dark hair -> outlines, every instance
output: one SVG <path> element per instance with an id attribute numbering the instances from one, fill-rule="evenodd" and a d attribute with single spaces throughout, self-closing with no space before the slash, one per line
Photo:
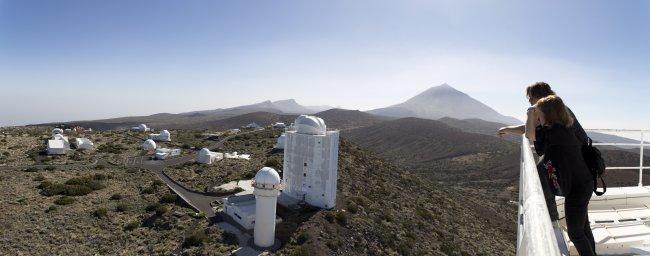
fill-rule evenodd
<path id="1" fill-rule="evenodd" d="M 551 95 L 543 98 L 537 101 L 536 105 L 539 110 L 544 113 L 545 121 L 546 119 L 547 124 L 559 124 L 564 126 L 568 128 L 572 126 L 574 122 L 574 120 L 571 115 L 561 98 L 555 95 Z"/>
<path id="2" fill-rule="evenodd" d="M 535 98 L 540 99 L 546 97 L 546 96 L 555 95 L 555 92 L 551 89 L 550 85 L 545 82 L 538 82 L 531 85 L 526 88 L 526 95 L 530 98 Z"/>

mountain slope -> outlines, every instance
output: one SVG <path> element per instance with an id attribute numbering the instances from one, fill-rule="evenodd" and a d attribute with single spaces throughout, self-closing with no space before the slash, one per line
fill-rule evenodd
<path id="1" fill-rule="evenodd" d="M 334 109 L 330 109 L 322 112 L 317 113 L 314 115 L 324 119 L 326 123 L 328 128 L 343 130 L 347 130 L 356 128 L 363 127 L 375 124 L 380 123 L 387 120 L 385 117 L 374 115 L 357 110 Z"/>
<path id="2" fill-rule="evenodd" d="M 304 212 L 297 217 L 289 216 L 277 228 L 278 237 L 283 241 L 288 233 L 287 245 L 276 253 L 282 255 L 482 255 L 514 255 L 516 235 L 516 205 L 495 206 L 485 202 L 481 198 L 457 188 L 436 182 L 430 179 L 424 179 L 392 163 L 378 157 L 373 153 L 343 139 L 339 151 L 339 177 L 336 209 L 329 211 Z"/>
<path id="3" fill-rule="evenodd" d="M 522 122 L 515 118 L 502 115 L 491 108 L 466 94 L 455 89 L 447 84 L 433 87 L 421 93 L 402 103 L 387 107 L 368 111 L 373 114 L 397 117 L 415 117 L 427 119 L 438 119 L 448 117 L 459 119 L 466 119 L 475 118 L 495 122 L 510 124 L 518 124 Z"/>
<path id="4" fill-rule="evenodd" d="M 465 132 L 457 128 L 451 127 L 439 121 L 415 118 L 403 118 L 343 132 L 344 137 L 374 152 L 395 164 L 413 171 L 424 179 L 429 179 L 452 184 L 465 191 L 469 195 L 473 195 L 485 202 L 500 207 L 507 205 L 510 200 L 517 200 L 516 196 L 519 168 L 519 159 L 520 151 L 519 146 L 515 143 L 487 135 Z"/>

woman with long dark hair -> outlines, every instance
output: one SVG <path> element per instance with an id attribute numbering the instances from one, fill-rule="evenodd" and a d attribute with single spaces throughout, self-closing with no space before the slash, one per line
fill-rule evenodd
<path id="1" fill-rule="evenodd" d="M 565 197 L 565 215 L 568 233 L 570 239 L 581 256 L 595 255 L 595 242 L 590 226 L 588 215 L 588 205 L 592 194 L 593 182 L 590 172 L 583 158 L 582 151 L 583 142 L 578 139 L 573 128 L 574 119 L 560 97 L 553 95 L 539 99 L 536 103 L 528 112 L 529 117 L 525 132 L 527 138 L 534 142 L 536 150 L 543 155 L 540 163 L 546 174 L 544 178 L 554 195 Z"/>

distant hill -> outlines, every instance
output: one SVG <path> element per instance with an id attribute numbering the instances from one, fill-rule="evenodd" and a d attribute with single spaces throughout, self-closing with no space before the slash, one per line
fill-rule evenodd
<path id="1" fill-rule="evenodd" d="M 514 181 L 519 170 L 519 147 L 514 143 L 491 136 L 475 133 L 465 132 L 460 129 L 452 127 L 440 121 L 415 118 L 404 118 L 347 131 L 344 135 L 354 142 L 373 151 L 386 158 L 398 164 L 406 166 L 421 173 L 433 175 L 435 179 L 444 180 L 466 180 L 470 177 L 475 181 L 486 179 L 491 180 L 502 178 Z"/>
<path id="2" fill-rule="evenodd" d="M 282 114 L 313 114 L 323 110 L 331 109 L 333 107 L 325 106 L 312 106 L 314 107 L 300 105 L 293 99 L 289 99 L 285 100 L 271 101 L 269 100 L 254 104 L 239 106 L 231 108 L 220 109 L 199 111 L 195 111 L 181 114 L 189 115 L 197 113 L 211 115 L 220 114 L 222 115 L 226 113 L 233 115 L 245 114 L 255 112 L 266 112 Z"/>
<path id="3" fill-rule="evenodd" d="M 460 129 L 465 132 L 478 133 L 492 136 L 496 135 L 496 132 L 502 127 L 507 126 L 506 124 L 495 122 L 486 121 L 479 119 L 458 119 L 447 117 L 445 117 L 437 120 L 452 127 Z"/>
<path id="4" fill-rule="evenodd" d="M 523 122 L 512 117 L 502 115 L 491 108 L 466 94 L 455 89 L 446 83 L 442 85 L 433 87 L 421 93 L 402 103 L 384 108 L 375 109 L 368 112 L 373 114 L 396 117 L 415 117 L 434 120 L 446 117 L 458 119 L 480 119 L 488 121 L 509 124 L 520 124 Z"/>
<path id="5" fill-rule="evenodd" d="M 283 115 L 274 113 L 264 112 L 254 112 L 218 120 L 210 121 L 202 123 L 198 123 L 194 125 L 196 128 L 207 129 L 212 129 L 223 130 L 235 128 L 239 128 L 253 122 L 261 126 L 266 126 L 271 124 L 277 122 L 291 123 L 296 117 L 296 115 Z"/>
<path id="6" fill-rule="evenodd" d="M 254 122 L 262 126 L 266 126 L 276 122 L 283 122 L 288 125 L 292 123 L 298 115 L 294 114 L 280 114 L 265 112 L 255 112 L 227 118 L 199 123 L 191 125 L 197 129 L 224 129 L 237 128 L 248 124 Z M 382 122 L 386 119 L 385 118 L 366 113 L 356 110 L 332 109 L 317 113 L 313 115 L 323 118 L 326 122 L 328 129 L 333 129 L 346 130 L 354 128 L 362 127 Z"/>
<path id="7" fill-rule="evenodd" d="M 265 101 L 259 103 L 228 108 L 187 112 L 175 114 L 167 113 L 160 113 L 147 116 L 136 116 L 94 120 L 74 121 L 38 124 L 37 125 L 55 126 L 60 124 L 77 125 L 88 127 L 98 130 L 121 129 L 128 128 L 143 123 L 155 129 L 197 129 L 210 128 L 205 124 L 217 124 L 217 120 L 221 120 L 242 115 L 259 112 L 273 113 L 279 115 L 312 114 L 316 113 L 323 109 L 329 109 L 332 107 L 324 106 L 302 106 L 292 99 L 273 102 L 271 101 Z"/>
<path id="8" fill-rule="evenodd" d="M 331 128 L 343 130 L 347 130 L 371 125 L 375 124 L 380 123 L 387 120 L 387 118 L 380 116 L 374 115 L 357 110 L 334 109 L 330 109 L 322 112 L 316 113 L 315 115 L 324 119 L 328 127 Z"/>

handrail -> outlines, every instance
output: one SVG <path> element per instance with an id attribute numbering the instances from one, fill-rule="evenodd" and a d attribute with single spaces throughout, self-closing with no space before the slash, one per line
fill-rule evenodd
<path id="1" fill-rule="evenodd" d="M 603 142 L 593 143 L 593 145 L 598 146 L 605 146 L 603 145 L 612 146 L 626 146 L 639 147 L 639 166 L 619 167 L 607 167 L 606 170 L 630 170 L 639 169 L 639 181 L 638 186 L 643 186 L 643 169 L 650 169 L 650 167 L 644 166 L 644 150 L 646 146 L 650 146 L 650 144 L 647 144 L 645 138 L 645 134 L 650 134 L 650 130 L 646 130 L 616 129 L 588 129 L 585 131 L 598 132 L 621 133 L 636 133 L 640 135 L 640 139 L 639 143 L 611 143 Z"/>
<path id="2" fill-rule="evenodd" d="M 517 247 L 517 255 L 546 255 L 550 256 L 557 255 L 561 255 L 559 247 L 549 215 L 533 155 L 528 139 L 522 135 L 522 142 L 520 168 L 519 197 L 518 211 L 519 209 L 518 222 Z"/>

